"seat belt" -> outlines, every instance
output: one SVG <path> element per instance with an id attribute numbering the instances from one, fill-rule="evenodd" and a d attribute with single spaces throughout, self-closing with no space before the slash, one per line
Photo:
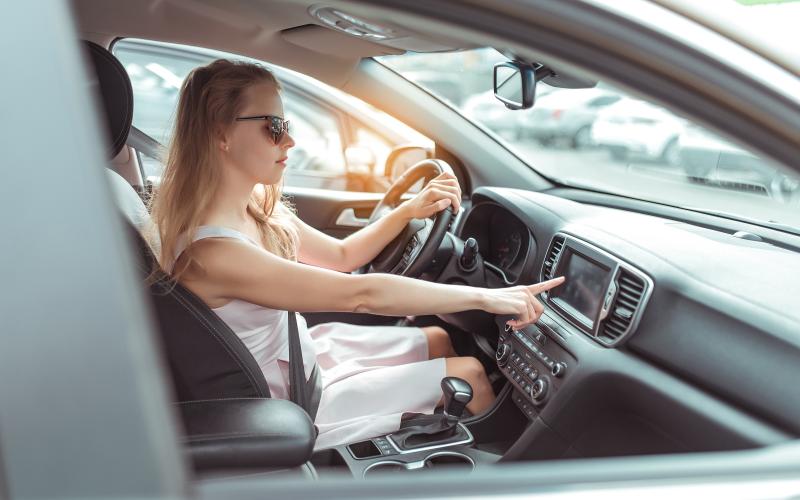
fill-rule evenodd
<path id="1" fill-rule="evenodd" d="M 304 363 L 297 324 L 296 313 L 288 310 L 289 334 L 289 357 L 290 379 L 290 400 L 305 410 L 314 422 L 318 410 L 321 397 L 321 378 L 316 362 L 307 383 L 305 376 Z"/>

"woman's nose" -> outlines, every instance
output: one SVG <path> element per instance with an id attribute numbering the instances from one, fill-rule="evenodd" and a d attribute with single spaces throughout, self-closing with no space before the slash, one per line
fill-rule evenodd
<path id="1" fill-rule="evenodd" d="M 282 147 L 283 147 L 287 150 L 295 146 L 295 142 L 292 136 L 287 132 L 286 134 L 285 132 L 282 142 Z"/>

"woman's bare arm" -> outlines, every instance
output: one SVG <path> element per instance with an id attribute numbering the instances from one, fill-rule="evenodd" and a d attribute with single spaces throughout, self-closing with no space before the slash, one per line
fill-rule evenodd
<path id="1" fill-rule="evenodd" d="M 400 206 L 372 224 L 354 233 L 342 240 L 334 238 L 310 226 L 295 216 L 294 221 L 298 230 L 300 242 L 298 250 L 298 260 L 305 263 L 341 272 L 350 272 L 373 260 L 385 246 L 395 238 L 411 219 L 409 212 L 404 206 Z"/>
<path id="2" fill-rule="evenodd" d="M 246 243 L 231 239 L 213 238 L 199 241 L 192 246 L 195 258 L 200 266 L 194 266 L 182 281 L 209 305 L 234 299 L 238 299 L 276 309 L 295 310 L 301 312 L 335 311 L 344 312 L 360 312 L 385 315 L 419 315 L 455 312 L 479 308 L 497 314 L 512 314 L 518 318 L 515 327 L 535 321 L 541 313 L 541 307 L 534 295 L 563 281 L 553 280 L 544 284 L 498 289 L 489 289 L 441 284 L 386 274 L 349 275 L 286 260 Z"/>
<path id="3" fill-rule="evenodd" d="M 452 174 L 444 173 L 432 180 L 416 195 L 373 223 L 342 240 L 331 237 L 306 224 L 294 215 L 294 220 L 298 230 L 300 241 L 297 258 L 302 262 L 338 271 L 350 272 L 372 261 L 403 229 L 413 218 L 422 219 L 430 216 L 451 205 L 456 213 L 460 209 L 461 192 L 457 179 Z"/>

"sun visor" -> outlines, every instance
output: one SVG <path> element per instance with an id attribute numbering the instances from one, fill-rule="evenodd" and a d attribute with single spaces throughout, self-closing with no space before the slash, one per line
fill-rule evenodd
<path id="1" fill-rule="evenodd" d="M 358 38 L 318 25 L 306 25 L 284 30 L 280 33 L 284 40 L 295 45 L 320 53 L 327 54 L 341 58 L 360 58 L 377 56 L 402 54 L 405 50 L 379 44 L 366 40 Z"/>

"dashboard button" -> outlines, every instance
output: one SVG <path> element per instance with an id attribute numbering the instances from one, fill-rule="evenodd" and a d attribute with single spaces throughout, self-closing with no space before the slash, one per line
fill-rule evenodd
<path id="1" fill-rule="evenodd" d="M 561 362 L 557 362 L 551 367 L 551 371 L 552 375 L 559 378 L 564 376 L 566 369 L 566 364 L 565 364 Z"/>
<path id="2" fill-rule="evenodd" d="M 547 394 L 548 389 L 548 385 L 546 379 L 542 378 L 538 378 L 531 387 L 530 394 L 531 398 L 536 401 L 540 402 L 544 400 Z"/>
<path id="3" fill-rule="evenodd" d="M 501 367 L 505 366 L 508 362 L 510 355 L 511 357 L 512 350 L 511 346 L 507 343 L 502 343 L 498 345 L 498 349 L 496 353 L 496 359 L 499 366 Z"/>

